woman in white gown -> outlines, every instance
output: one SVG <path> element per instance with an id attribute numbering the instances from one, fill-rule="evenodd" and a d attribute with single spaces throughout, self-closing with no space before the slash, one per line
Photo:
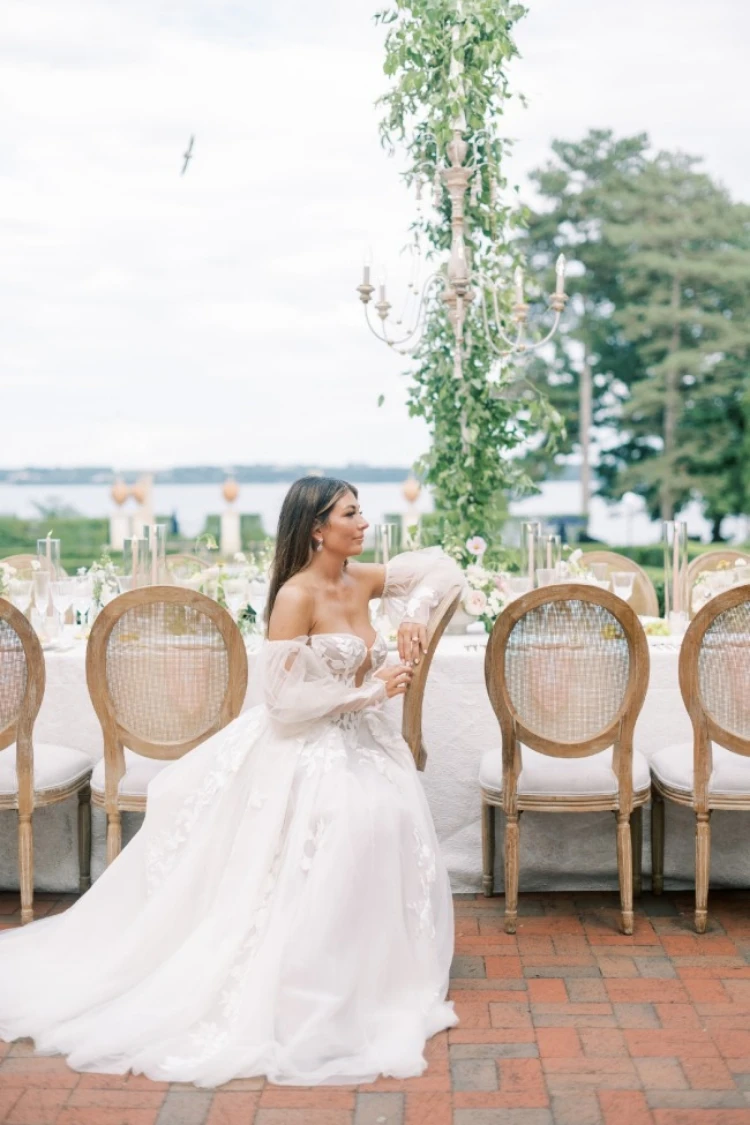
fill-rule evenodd
<path id="1" fill-rule="evenodd" d="M 147 813 L 141 830 L 88 892 L 67 913 L 0 935 L 0 1039 L 32 1036 L 40 1053 L 63 1053 L 75 1070 L 144 1073 L 153 1079 L 216 1086 L 236 1077 L 264 1075 L 277 1084 L 363 1083 L 381 1074 L 407 1078 L 424 1071 L 424 1040 L 457 1021 L 451 1004 L 445 1002 L 453 944 L 452 899 L 428 807 L 409 750 L 380 710 L 385 699 L 404 692 L 425 640 L 424 622 L 444 591 L 461 579 L 458 566 L 437 548 L 395 557 L 386 568 L 347 561 L 361 551 L 365 527 L 354 487 L 328 478 L 306 478 L 292 486 L 282 509 L 269 599 L 270 621 L 260 660 L 264 702 L 163 771 L 149 785 Z M 400 666 L 385 666 L 386 647 L 370 626 L 367 601 L 381 595 L 391 616 L 399 617 Z"/>

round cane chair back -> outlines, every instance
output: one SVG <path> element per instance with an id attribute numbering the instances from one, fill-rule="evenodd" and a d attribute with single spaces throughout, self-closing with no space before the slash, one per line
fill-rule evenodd
<path id="1" fill-rule="evenodd" d="M 31 732 L 42 701 L 45 684 L 45 669 L 42 649 L 37 637 L 25 616 L 4 598 L 0 598 L 0 750 L 17 741 L 19 754 L 31 753 Z"/>
<path id="2" fill-rule="evenodd" d="M 242 637 L 228 613 L 214 601 L 193 591 L 167 585 L 130 591 L 113 600 L 101 612 L 93 625 L 87 655 L 87 677 L 93 702 L 105 732 L 105 754 L 108 734 L 117 742 L 151 758 L 176 758 L 206 739 L 239 714 L 247 687 L 247 658 Z"/>
<path id="3" fill-rule="evenodd" d="M 606 551 L 594 551 L 585 553 L 582 560 L 585 565 L 601 563 L 606 565 L 610 574 L 614 571 L 632 572 L 635 576 L 633 587 L 633 593 L 629 603 L 637 615 L 650 616 L 659 616 L 658 598 L 652 580 L 643 568 L 633 560 L 616 552 Z"/>

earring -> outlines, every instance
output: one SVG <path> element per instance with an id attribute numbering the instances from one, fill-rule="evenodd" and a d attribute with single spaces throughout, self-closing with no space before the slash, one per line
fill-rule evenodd
<path id="1" fill-rule="evenodd" d="M 318 551 L 322 550 L 323 544 L 322 540 L 316 540 L 314 550 Z"/>

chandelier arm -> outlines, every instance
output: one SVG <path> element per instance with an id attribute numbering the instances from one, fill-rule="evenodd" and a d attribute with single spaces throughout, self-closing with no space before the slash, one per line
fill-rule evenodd
<path id="1" fill-rule="evenodd" d="M 390 347 L 398 349 L 403 347 L 419 332 L 426 310 L 429 287 L 440 278 L 440 274 L 435 272 L 426 279 L 419 301 L 414 327 L 409 330 L 400 338 L 390 337 L 387 332 L 386 321 L 381 319 L 381 330 L 377 329 L 370 320 L 369 305 L 365 305 L 365 315 L 368 326 L 375 336 L 384 342 Z"/>
<path id="2" fill-rule="evenodd" d="M 512 345 L 499 326 L 497 330 L 502 339 L 504 339 L 508 345 L 510 350 L 498 348 L 492 337 L 492 333 L 487 313 L 486 294 L 484 284 L 481 287 L 481 301 L 486 340 L 491 350 L 498 356 L 505 359 L 512 351 Z"/>

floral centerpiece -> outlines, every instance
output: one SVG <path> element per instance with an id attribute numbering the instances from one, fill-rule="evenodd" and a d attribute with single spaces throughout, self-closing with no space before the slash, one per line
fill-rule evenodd
<path id="1" fill-rule="evenodd" d="M 16 573 L 15 568 L 4 562 L 0 562 L 0 596 L 4 597 L 8 595 L 10 584 Z"/>
<path id="2" fill-rule="evenodd" d="M 98 560 L 94 561 L 89 569 L 89 574 L 92 580 L 92 602 L 97 612 L 119 593 L 119 585 L 115 566 L 105 549 Z"/>
<path id="3" fill-rule="evenodd" d="M 693 612 L 697 612 L 715 596 L 734 585 L 747 583 L 750 578 L 750 564 L 742 557 L 733 562 L 725 559 L 718 562 L 714 568 L 702 571 L 696 578 L 691 591 L 691 607 Z"/>
<path id="4" fill-rule="evenodd" d="M 462 607 L 467 614 L 482 623 L 487 633 L 491 632 L 496 618 L 508 602 L 507 576 L 503 573 L 489 569 L 482 564 L 487 550 L 487 542 L 480 536 L 473 536 L 466 541 L 465 549 L 473 560 L 465 569 L 466 586 L 462 601 Z"/>

